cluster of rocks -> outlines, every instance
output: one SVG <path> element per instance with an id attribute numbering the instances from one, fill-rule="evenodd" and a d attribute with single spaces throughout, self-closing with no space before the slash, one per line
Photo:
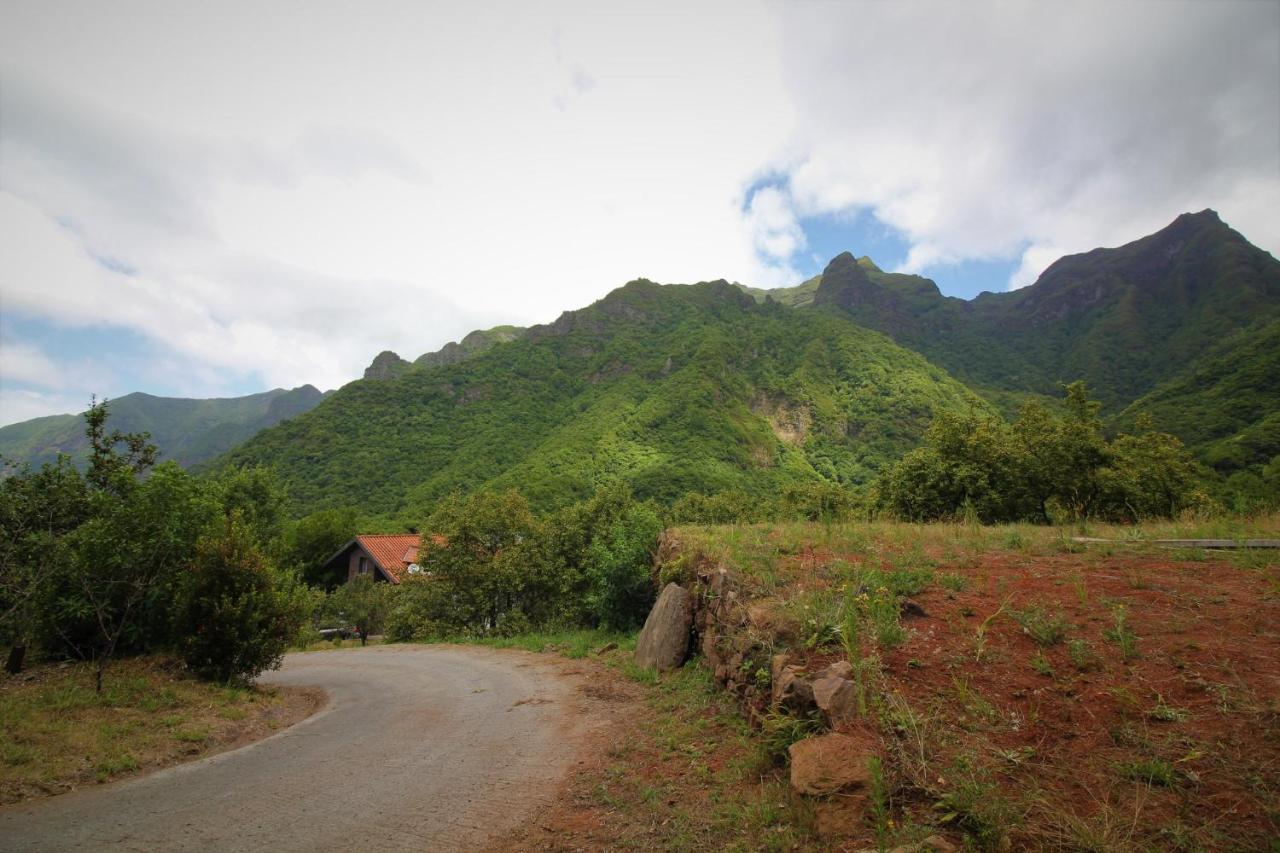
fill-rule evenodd
<path id="1" fill-rule="evenodd" d="M 871 780 L 870 760 L 881 751 L 875 733 L 859 725 L 860 695 L 851 664 L 839 660 L 813 673 L 786 654 L 772 654 L 774 631 L 767 609 L 749 603 L 723 565 L 697 565 L 691 591 L 674 582 L 666 585 L 653 608 L 637 641 L 636 662 L 663 671 L 680 667 L 693 649 L 700 651 L 718 683 L 739 699 L 749 719 L 758 724 L 768 712 L 782 711 L 801 717 L 819 713 L 832 731 L 800 740 L 789 747 L 790 784 L 797 793 L 818 798 L 814 808 L 820 835 L 831 838 L 863 834 Z M 929 851 L 953 851 L 957 848 L 937 835 L 896 849 L 891 853 L 925 853 Z M 680 559 L 679 544 L 667 535 L 659 544 L 658 565 L 672 564 Z"/>

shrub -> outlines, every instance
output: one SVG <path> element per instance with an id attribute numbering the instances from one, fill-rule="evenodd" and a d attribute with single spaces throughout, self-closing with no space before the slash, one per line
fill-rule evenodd
<path id="1" fill-rule="evenodd" d="M 222 533 L 199 541 L 196 553 L 183 581 L 175 617 L 175 635 L 186 664 L 200 676 L 225 682 L 251 679 L 263 671 L 278 667 L 288 643 L 298 632 L 306 617 L 306 596 L 298 584 L 271 569 L 253 543 L 253 534 L 237 514 L 228 519 Z"/>

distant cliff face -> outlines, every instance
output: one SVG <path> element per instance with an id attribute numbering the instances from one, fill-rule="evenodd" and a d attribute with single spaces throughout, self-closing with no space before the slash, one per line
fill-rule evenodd
<path id="1" fill-rule="evenodd" d="M 386 380 L 399 375 L 410 368 L 411 364 L 392 351 L 387 350 L 378 354 L 370 365 L 364 370 L 363 379 L 368 380 Z"/>

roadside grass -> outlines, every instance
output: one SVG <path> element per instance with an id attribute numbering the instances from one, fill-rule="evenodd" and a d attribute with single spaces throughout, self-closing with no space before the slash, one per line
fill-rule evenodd
<path id="1" fill-rule="evenodd" d="M 661 674 L 635 667 L 628 652 L 611 652 L 606 663 L 643 688 L 645 710 L 630 737 L 609 749 L 609 762 L 594 781 L 592 794 L 599 805 L 611 809 L 621 831 L 617 846 L 639 849 L 797 850 L 815 848 L 813 805 L 790 791 L 785 768 L 777 758 L 790 742 L 814 730 L 812 725 L 766 727 L 767 737 L 751 729 L 731 696 L 723 692 L 696 658 L 679 670 Z"/>
<path id="2" fill-rule="evenodd" d="M 228 687 L 199 681 L 185 674 L 180 663 L 161 657 L 125 659 L 112 665 L 101 695 L 94 693 L 92 667 L 83 663 L 39 665 L 17 676 L 5 676 L 0 682 L 0 804 L 63 792 L 85 784 L 108 781 L 122 775 L 188 759 L 256 730 L 266 731 L 292 721 L 286 697 L 273 689 Z"/>
<path id="3" fill-rule="evenodd" d="M 483 646 L 501 649 L 513 648 L 538 653 L 555 653 L 571 659 L 581 659 L 601 651 L 611 645 L 628 652 L 634 651 L 637 634 L 591 629 L 563 629 L 538 632 L 533 632 L 507 637 L 468 638 L 462 637 L 451 639 L 444 642 Z"/>

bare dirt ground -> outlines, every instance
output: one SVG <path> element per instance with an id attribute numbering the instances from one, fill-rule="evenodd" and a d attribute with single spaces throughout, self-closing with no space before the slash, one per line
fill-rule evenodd
<path id="1" fill-rule="evenodd" d="M 561 659 L 509 651 L 451 647 L 387 646 L 288 656 L 283 669 L 263 679 L 271 684 L 325 689 L 330 701 L 320 712 L 293 727 L 248 746 L 121 783 L 0 808 L 0 850 L 300 850 L 365 847 L 387 850 L 472 850 L 503 837 L 539 813 L 549 811 L 565 779 L 601 741 L 612 719 L 609 699 L 592 697 L 590 666 Z"/>

